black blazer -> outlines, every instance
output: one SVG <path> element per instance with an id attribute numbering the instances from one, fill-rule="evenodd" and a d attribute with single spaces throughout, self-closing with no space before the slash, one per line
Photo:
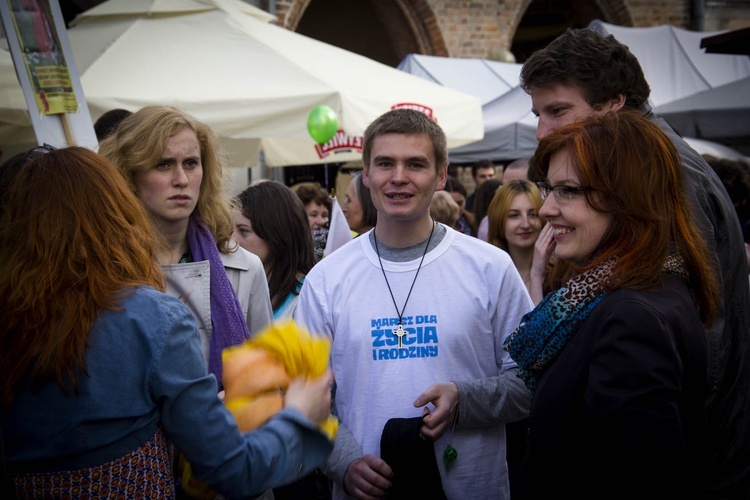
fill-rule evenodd
<path id="1" fill-rule="evenodd" d="M 527 448 L 522 468 L 522 486 L 527 498 L 554 498 L 558 497 L 610 499 L 621 498 L 695 498 L 700 487 L 705 433 L 705 402 L 707 379 L 707 351 L 703 328 L 686 285 L 676 277 L 663 274 L 663 289 L 651 291 L 619 290 L 606 296 L 594 310 L 556 360 L 541 374 L 531 407 Z"/>

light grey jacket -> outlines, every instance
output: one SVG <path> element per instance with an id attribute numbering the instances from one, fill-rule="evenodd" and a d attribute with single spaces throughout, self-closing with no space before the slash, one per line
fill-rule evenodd
<path id="1" fill-rule="evenodd" d="M 234 242 L 230 242 L 234 251 L 228 254 L 220 253 L 226 274 L 242 308 L 251 335 L 255 334 L 271 322 L 273 317 L 267 281 L 262 263 L 258 257 L 239 246 Z M 210 273 L 209 260 L 161 267 L 167 278 L 167 294 L 177 297 L 188 306 L 198 323 L 204 353 L 207 363 L 212 329 L 210 302 Z"/>

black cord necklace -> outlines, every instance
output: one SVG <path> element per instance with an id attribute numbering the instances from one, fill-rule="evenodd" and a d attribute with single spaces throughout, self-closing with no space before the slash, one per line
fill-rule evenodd
<path id="1" fill-rule="evenodd" d="M 436 224 L 433 220 L 433 225 L 422 256 L 416 273 L 403 307 L 399 313 L 399 310 L 395 298 L 387 278 L 382 262 L 379 250 L 379 246 L 375 232 L 373 230 L 373 236 L 375 244 L 375 247 L 381 269 L 395 308 L 398 316 L 398 323 L 396 331 L 394 333 L 398 338 L 398 348 L 402 349 L 402 338 L 406 333 L 403 328 L 402 321 L 403 314 L 404 312 L 423 262 L 427 252 L 435 229 Z"/>

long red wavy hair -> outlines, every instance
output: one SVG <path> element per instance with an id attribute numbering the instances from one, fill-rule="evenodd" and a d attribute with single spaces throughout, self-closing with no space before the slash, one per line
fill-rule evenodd
<path id="1" fill-rule="evenodd" d="M 533 161 L 546 177 L 552 154 L 567 148 L 570 153 L 569 157 L 582 185 L 592 188 L 584 193 L 588 203 L 595 210 L 612 214 L 613 220 L 587 264 L 575 267 L 580 273 L 612 258 L 616 259 L 614 274 L 607 288 L 611 291 L 620 288 L 651 288 L 657 286 L 664 262 L 671 252 L 682 256 L 689 274 L 688 283 L 703 323 L 710 324 L 716 312 L 718 297 L 718 286 L 706 245 L 698 232 L 690 212 L 690 206 L 685 193 L 681 159 L 669 137 L 648 118 L 635 111 L 621 111 L 576 122 L 561 128 L 540 141 Z"/>
<path id="2" fill-rule="evenodd" d="M 6 208 L 0 216 L 0 303 L 3 309 L 0 337 L 0 403 L 7 405 L 11 403 L 24 376 L 31 372 L 33 382 L 55 378 L 63 389 L 77 389 L 76 372 L 86 369 L 84 356 L 88 334 L 101 310 L 117 310 L 120 299 L 136 286 L 150 286 L 163 291 L 165 279 L 154 257 L 155 238 L 145 210 L 115 166 L 102 156 L 80 146 L 55 150 L 32 159 L 21 168 L 6 193 L 2 193 Z"/>

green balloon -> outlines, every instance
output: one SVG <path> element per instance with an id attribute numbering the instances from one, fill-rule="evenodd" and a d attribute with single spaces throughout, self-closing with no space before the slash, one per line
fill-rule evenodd
<path id="1" fill-rule="evenodd" d="M 310 135 L 318 144 L 324 144 L 334 137 L 338 129 L 338 119 L 336 113 L 331 107 L 324 105 L 318 105 L 309 114 L 307 122 L 307 128 Z"/>

